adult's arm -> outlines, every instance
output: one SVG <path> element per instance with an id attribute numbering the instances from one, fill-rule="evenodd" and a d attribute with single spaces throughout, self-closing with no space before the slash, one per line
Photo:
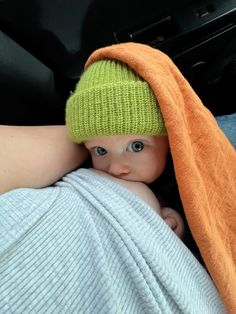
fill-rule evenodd
<path id="1" fill-rule="evenodd" d="M 65 126 L 12 126 L 0 125 L 0 194 L 19 187 L 25 187 L 40 188 L 52 184 L 65 174 L 78 167 L 84 162 L 88 155 L 87 151 L 83 146 L 75 144 L 68 138 L 67 132 Z"/>

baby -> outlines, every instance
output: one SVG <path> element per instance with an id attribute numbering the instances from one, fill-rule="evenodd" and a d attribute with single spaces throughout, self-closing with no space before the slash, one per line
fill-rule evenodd
<path id="1" fill-rule="evenodd" d="M 146 185 L 155 181 L 161 175 L 165 168 L 169 146 L 166 130 L 160 108 L 151 88 L 148 84 L 126 65 L 118 61 L 106 59 L 96 62 L 88 67 L 78 83 L 75 91 L 67 101 L 66 116 L 66 122 L 71 138 L 79 144 L 83 143 L 91 155 L 93 167 L 110 175 L 115 180 L 132 190 L 147 202 L 166 222 L 177 235 L 182 238 L 184 231 L 183 220 L 175 210 L 165 207 L 161 209 L 159 201 Z"/>

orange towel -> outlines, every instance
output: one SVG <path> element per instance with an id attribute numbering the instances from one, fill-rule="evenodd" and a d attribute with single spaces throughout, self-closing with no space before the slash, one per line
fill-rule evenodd
<path id="1" fill-rule="evenodd" d="M 179 190 L 185 213 L 193 235 L 208 269 L 220 293 L 229 313 L 236 313 L 236 152 L 224 134 L 219 128 L 213 116 L 204 105 L 170 58 L 160 51 L 145 45 L 134 43 L 125 43 L 99 49 L 92 54 L 86 63 L 86 67 L 97 60 L 107 58 L 119 60 L 126 63 L 150 84 L 159 102 L 168 133 L 171 151 Z"/>

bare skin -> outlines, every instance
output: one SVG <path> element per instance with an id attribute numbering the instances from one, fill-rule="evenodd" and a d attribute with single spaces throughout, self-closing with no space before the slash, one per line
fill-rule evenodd
<path id="1" fill-rule="evenodd" d="M 75 144 L 68 138 L 67 131 L 65 126 L 12 126 L 0 125 L 0 141 L 1 145 L 0 156 L 0 194 L 16 188 L 23 187 L 41 188 L 50 185 L 58 180 L 65 174 L 80 166 L 88 156 L 88 153 L 84 146 Z"/>

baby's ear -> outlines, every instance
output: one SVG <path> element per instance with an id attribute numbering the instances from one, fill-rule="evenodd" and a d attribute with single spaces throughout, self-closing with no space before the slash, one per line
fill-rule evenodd
<path id="1" fill-rule="evenodd" d="M 171 208 L 167 207 L 163 207 L 161 211 L 161 215 L 163 219 L 166 223 L 176 234 L 176 235 L 182 239 L 184 234 L 184 223 L 182 218 L 179 213 L 175 210 Z"/>

